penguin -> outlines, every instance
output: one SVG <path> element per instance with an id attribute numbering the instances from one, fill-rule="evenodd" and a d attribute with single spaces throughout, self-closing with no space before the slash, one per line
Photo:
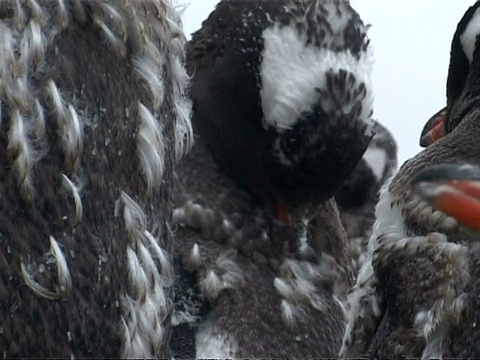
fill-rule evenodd
<path id="1" fill-rule="evenodd" d="M 198 136 L 203 137 L 216 159 L 230 176 L 235 178 L 280 217 L 301 217 L 311 203 L 318 203 L 333 196 L 338 186 L 352 171 L 361 158 L 374 134 L 373 109 L 373 94 L 371 87 L 372 50 L 366 33 L 367 28 L 348 3 L 343 5 L 336 1 L 331 4 L 320 1 L 284 1 L 251 0 L 244 2 L 222 0 L 187 45 L 187 65 L 192 78 L 190 90 L 194 108 L 193 125 Z"/>
<path id="2" fill-rule="evenodd" d="M 192 120 L 195 142 L 191 152 L 180 162 L 176 172 L 174 221 L 176 281 L 172 339 L 179 339 L 174 356 L 188 358 L 288 358 L 335 357 L 339 350 L 346 319 L 344 304 L 346 292 L 353 282 L 352 267 L 347 248 L 347 238 L 334 197 L 355 168 L 367 149 L 375 130 L 371 78 L 372 54 L 366 26 L 347 1 L 259 0 L 238 1 L 222 0 L 187 44 L 187 68 L 191 78 Z"/>
<path id="3" fill-rule="evenodd" d="M 406 162 L 382 191 L 376 210 L 376 220 L 368 247 L 369 258 L 360 271 L 356 283 L 349 296 L 350 311 L 341 351 L 339 357 L 349 357 L 353 352 L 370 358 L 398 357 L 431 358 L 472 358 L 480 356 L 477 344 L 480 336 L 477 325 L 480 318 L 478 297 L 480 288 L 479 271 L 478 233 L 472 230 L 467 211 L 458 207 L 467 197 L 457 193 L 464 191 L 468 193 L 471 183 L 463 182 L 461 176 L 468 167 L 480 166 L 480 148 L 478 144 L 480 119 L 479 96 L 480 56 L 477 39 L 480 32 L 480 1 L 467 10 L 459 24 L 453 38 L 447 86 L 447 115 L 445 119 L 445 133 L 416 156 Z M 442 164 L 454 164 L 461 167 L 450 176 L 439 170 Z M 451 176 L 459 176 L 458 182 L 451 184 Z"/>
<path id="4" fill-rule="evenodd" d="M 174 163 L 187 151 L 192 139 L 190 112 L 191 103 L 186 94 L 188 77 L 185 66 L 185 39 L 179 15 L 168 0 L 152 0 L 147 2 L 107 0 L 97 1 L 4 0 L 0 4 L 0 330 L 0 353 L 5 358 L 170 358 L 171 315 L 173 311 L 173 277 L 171 220 Z"/>

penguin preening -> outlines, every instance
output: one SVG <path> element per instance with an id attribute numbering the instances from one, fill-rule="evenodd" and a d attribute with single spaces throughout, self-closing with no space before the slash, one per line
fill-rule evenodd
<path id="1" fill-rule="evenodd" d="M 164 0 L 130 1 L 4 0 L 0 4 L 0 354 L 5 358 L 171 358 L 169 347 L 173 293 L 172 239 L 170 229 L 174 164 L 188 148 L 191 141 L 190 102 L 184 94 L 188 79 L 184 65 L 184 37 L 179 16 L 169 2 Z"/>
<path id="2" fill-rule="evenodd" d="M 367 33 L 368 28 L 346 1 L 263 0 L 225 1 L 219 3 L 187 45 L 187 67 L 192 77 L 190 89 L 193 105 L 193 124 L 196 141 L 190 154 L 178 165 L 175 199 L 174 222 L 177 275 L 185 286 L 177 289 L 174 335 L 183 339 L 176 354 L 184 357 L 217 358 L 234 357 L 335 357 L 339 350 L 346 316 L 342 301 L 352 281 L 352 268 L 346 246 L 346 235 L 333 197 L 355 168 L 365 152 L 374 133 L 371 75 L 372 56 Z"/>
<path id="3" fill-rule="evenodd" d="M 365 27 L 356 13 L 350 11 L 348 3 L 313 1 L 281 1 L 251 0 L 246 2 L 232 1 L 221 1 L 187 46 L 188 66 L 193 79 L 190 91 L 194 104 L 194 125 L 198 134 L 203 137 L 217 160 L 228 174 L 237 180 L 265 204 L 282 216 L 291 212 L 298 212 L 300 217 L 309 203 L 316 203 L 330 198 L 343 180 L 351 173 L 365 151 L 373 134 L 374 123 L 371 119 L 373 102 L 370 77 L 372 58 Z"/>
<path id="4" fill-rule="evenodd" d="M 480 356 L 478 348 L 479 331 L 480 257 L 478 246 L 478 232 L 472 230 L 475 224 L 474 213 L 467 211 L 475 208 L 475 203 L 466 194 L 475 190 L 475 183 L 463 179 L 475 175 L 474 167 L 480 166 L 480 111 L 479 105 L 480 53 L 477 39 L 480 32 L 480 2 L 476 2 L 461 19 L 453 38 L 447 88 L 447 101 L 446 116 L 443 116 L 444 133 L 430 141 L 426 149 L 405 163 L 382 192 L 376 211 L 376 219 L 369 245 L 369 259 L 361 269 L 355 286 L 350 296 L 351 309 L 341 352 L 342 357 L 350 356 L 352 349 L 367 357 L 383 358 L 387 357 L 440 358 L 474 358 Z M 455 164 L 455 170 L 442 164 Z"/>

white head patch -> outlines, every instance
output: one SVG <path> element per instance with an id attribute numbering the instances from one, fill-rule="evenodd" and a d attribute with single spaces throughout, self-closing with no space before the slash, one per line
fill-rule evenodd
<path id="1" fill-rule="evenodd" d="M 310 45 L 306 45 L 307 40 L 305 36 L 298 33 L 293 26 L 282 26 L 275 25 L 263 31 L 264 45 L 263 58 L 260 69 L 262 85 L 260 92 L 263 111 L 266 125 L 274 126 L 280 133 L 294 125 L 301 113 L 311 111 L 313 105 L 319 102 L 319 95 L 316 89 L 327 89 L 327 79 L 326 74 L 331 71 L 335 73 L 342 69 L 353 74 L 358 84 L 363 83 L 368 91 L 364 100 L 360 117 L 364 122 L 369 123 L 373 107 L 373 96 L 371 78 L 373 63 L 373 51 L 370 45 L 358 59 L 348 49 L 343 51 Z M 355 105 L 354 101 L 343 104 L 342 112 L 349 113 Z M 330 105 L 326 102 L 323 106 L 327 109 Z"/>
<path id="2" fill-rule="evenodd" d="M 463 33 L 460 37 L 461 44 L 464 52 L 466 56 L 470 63 L 471 63 L 473 59 L 473 55 L 475 48 L 477 37 L 480 33 L 480 8 L 478 8 L 473 15 L 468 25 Z"/>

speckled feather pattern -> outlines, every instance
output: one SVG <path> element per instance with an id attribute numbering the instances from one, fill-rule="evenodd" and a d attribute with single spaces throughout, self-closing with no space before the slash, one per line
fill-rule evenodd
<path id="1" fill-rule="evenodd" d="M 410 183 L 418 172 L 429 166 L 446 163 L 479 165 L 480 151 L 478 146 L 480 113 L 478 109 L 478 68 L 478 52 L 474 50 L 475 32 L 478 28 L 478 0 L 465 14 L 458 26 L 453 38 L 450 64 L 447 82 L 447 135 L 405 163 L 384 190 L 377 208 L 377 218 L 368 249 L 369 257 L 361 270 L 356 284 L 350 297 L 352 310 L 349 317 L 342 355 L 349 355 L 348 349 L 355 345 L 355 338 L 358 333 L 363 335 L 359 345 L 361 353 L 376 357 L 402 356 L 423 358 L 478 357 L 478 296 L 479 292 L 478 261 L 478 234 L 459 226 L 456 220 L 433 208 L 415 195 Z"/>
<path id="2" fill-rule="evenodd" d="M 205 313 L 192 306 L 192 314 L 175 318 L 194 319 L 195 347 L 189 357 L 334 357 L 339 349 L 346 313 L 343 302 L 353 277 L 353 272 L 346 245 L 346 236 L 333 196 L 361 158 L 374 134 L 375 123 L 372 118 L 373 96 L 370 79 L 372 60 L 366 26 L 346 1 L 260 0 L 237 1 L 222 0 L 187 44 L 187 68 L 192 77 L 190 92 L 193 103 L 193 122 L 197 143 L 177 169 L 178 186 L 176 190 L 174 216 L 177 264 L 196 279 L 195 287 L 211 308 Z M 282 207 L 299 216 L 294 227 L 283 224 L 274 218 Z M 188 299 L 186 292 L 180 292 L 177 301 Z"/>
<path id="3" fill-rule="evenodd" d="M 224 175 L 202 143 L 197 142 L 192 151 L 180 164 L 177 170 L 178 185 L 175 197 L 176 224 L 174 228 L 177 260 L 194 275 L 203 295 L 209 300 L 212 309 L 201 322 L 197 337 L 197 355 L 209 356 L 256 357 L 285 357 L 289 356 L 308 357 L 317 355 L 334 356 L 339 347 L 345 316 L 339 298 L 344 297 L 352 275 L 345 247 L 346 238 L 334 202 L 329 202 L 319 208 L 317 217 L 308 226 L 308 250 L 304 253 L 289 253 L 289 242 L 298 240 L 298 233 L 277 223 L 241 188 Z M 201 353 L 217 337 L 231 343 L 223 353 Z M 211 347 L 212 352 L 219 347 Z M 208 331 L 208 336 L 201 332 Z"/>
<path id="4" fill-rule="evenodd" d="M 457 221 L 436 210 L 416 197 L 409 182 L 416 173 L 427 166 L 444 163 L 469 163 L 479 165 L 480 151 L 478 144 L 480 111 L 472 107 L 459 125 L 447 136 L 441 139 L 404 164 L 385 189 L 384 205 L 380 197 L 380 203 L 398 213 L 394 216 L 403 223 L 403 228 L 384 228 L 384 231 L 376 232 L 386 220 L 387 207 L 377 211 L 377 220 L 369 245 L 370 257 L 362 269 L 351 297 L 353 307 L 358 306 L 355 314 L 351 314 L 345 344 L 351 350 L 355 344 L 350 336 L 360 329 L 363 335 L 359 347 L 362 354 L 377 357 L 403 356 L 421 358 L 436 357 L 453 358 L 474 357 L 479 355 L 477 344 L 480 335 L 477 325 L 480 318 L 477 300 L 480 288 L 478 273 L 478 235 L 458 225 Z M 394 247 L 385 247 L 385 242 L 391 243 Z M 346 350 L 342 355 L 350 354 Z"/>
<path id="5" fill-rule="evenodd" d="M 82 358 L 169 357 L 168 344 L 171 314 L 173 270 L 170 256 L 172 245 L 170 220 L 173 165 L 191 145 L 190 102 L 184 95 L 188 79 L 183 65 L 185 39 L 178 16 L 170 3 L 154 0 L 142 2 L 120 1 L 28 1 L 3 1 L 0 5 L 0 94 L 1 113 L 0 134 L 0 273 L 0 329 L 0 353 L 5 357 Z"/>

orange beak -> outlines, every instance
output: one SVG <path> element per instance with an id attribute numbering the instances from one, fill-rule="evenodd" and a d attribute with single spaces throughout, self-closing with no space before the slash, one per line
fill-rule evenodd
<path id="1" fill-rule="evenodd" d="M 428 147 L 441 138 L 445 136 L 445 128 L 447 117 L 447 108 L 445 107 L 439 111 L 428 120 L 423 129 L 421 134 L 420 141 L 420 147 Z"/>
<path id="2" fill-rule="evenodd" d="M 421 171 L 413 180 L 414 187 L 418 194 L 428 202 L 435 208 L 455 218 L 459 223 L 475 230 L 480 231 L 480 168 L 468 165 L 436 165 Z"/>

